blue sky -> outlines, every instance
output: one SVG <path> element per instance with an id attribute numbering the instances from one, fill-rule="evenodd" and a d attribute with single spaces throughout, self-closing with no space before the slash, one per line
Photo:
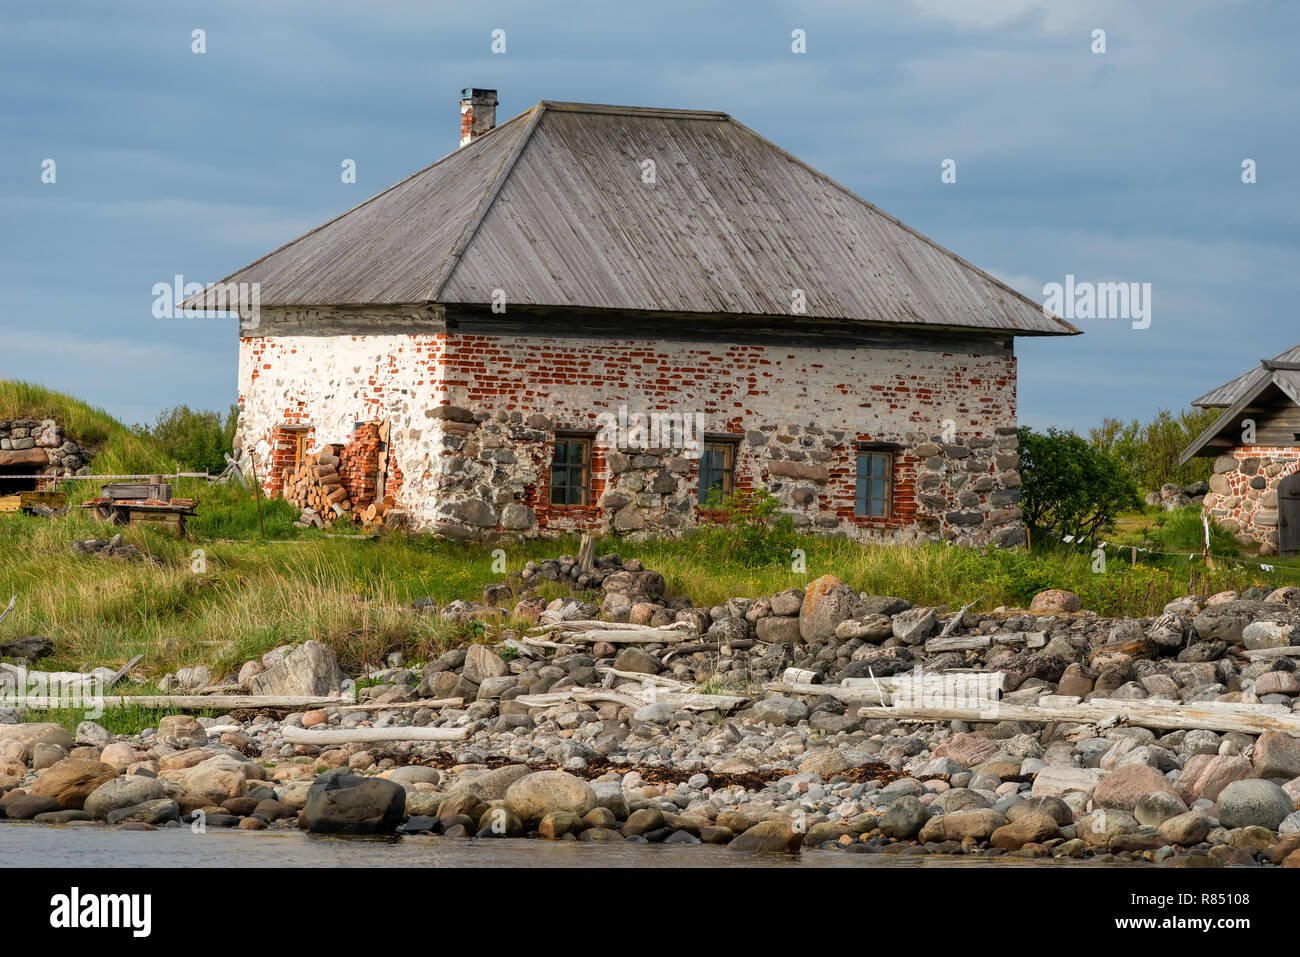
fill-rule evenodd
<path id="1" fill-rule="evenodd" d="M 233 320 L 154 319 L 152 286 L 182 273 L 187 281 L 212 282 L 456 148 L 460 88 L 497 88 L 502 121 L 543 98 L 723 110 L 905 222 L 1041 302 L 1044 283 L 1077 280 L 1151 283 L 1151 327 L 1135 331 L 1127 320 L 1079 320 L 1085 337 L 1019 341 L 1021 421 L 1085 429 L 1105 416 L 1142 417 L 1176 406 L 1300 341 L 1293 309 L 1300 283 L 1298 4 L 1286 2 L 967 0 L 776 2 L 297 2 L 118 0 L 4 5 L 0 28 L 0 377 L 29 379 L 74 393 L 134 423 L 176 404 L 223 408 L 235 399 L 236 335 Z M 941 183 L 940 166 L 949 157 L 957 163 L 957 183 Z M 356 160 L 357 184 L 341 183 L 340 163 Z M 490 52 L 494 29 L 506 30 L 506 53 Z M 1240 181 L 1244 159 L 1256 161 L 1257 183 Z M 1106 54 L 1090 52 L 1095 29 L 1106 30 Z M 806 54 L 790 51 L 794 29 L 806 31 Z M 191 52 L 194 29 L 205 30 L 207 53 Z M 45 159 L 55 160 L 56 182 L 41 182 Z"/>

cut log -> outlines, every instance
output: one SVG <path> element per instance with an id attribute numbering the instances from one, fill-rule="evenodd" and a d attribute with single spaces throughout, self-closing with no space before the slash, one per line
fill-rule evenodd
<path id="1" fill-rule="evenodd" d="M 679 622 L 661 626 L 637 625 L 599 620 L 580 620 L 551 622 L 531 630 L 535 633 L 542 634 L 550 632 L 562 631 L 573 634 L 591 631 L 635 630 L 650 633 L 679 631 L 690 628 L 689 623 Z"/>
<path id="2" fill-rule="evenodd" d="M 607 642 L 613 644 L 670 644 L 684 642 L 689 636 L 686 632 L 628 630 L 612 631 L 591 631 L 577 634 L 563 633 L 562 635 L 567 642 L 579 644 L 592 644 L 598 642 Z"/>
<path id="3" fill-rule="evenodd" d="M 410 727 L 402 728 L 388 727 L 382 728 L 332 729 L 317 731 L 285 726 L 283 730 L 284 741 L 294 744 L 319 745 L 334 745 L 355 743 L 419 741 L 443 742 L 464 740 L 470 732 L 469 726 L 454 728 Z"/>
<path id="4" fill-rule="evenodd" d="M 421 708 L 440 709 L 445 707 L 460 708 L 465 704 L 464 699 L 459 697 L 440 699 L 422 699 L 411 701 L 400 701 L 379 703 L 375 702 L 365 702 L 353 704 L 338 705 L 336 710 L 345 711 L 412 710 Z"/>

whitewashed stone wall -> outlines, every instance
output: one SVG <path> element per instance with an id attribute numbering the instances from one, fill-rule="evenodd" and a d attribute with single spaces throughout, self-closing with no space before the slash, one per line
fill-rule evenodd
<path id="1" fill-rule="evenodd" d="M 696 464 L 677 449 L 598 449 L 593 465 L 591 505 L 583 508 L 555 508 L 547 500 L 551 445 L 556 431 L 597 430 L 601 413 L 703 413 L 705 430 L 738 437 L 734 483 L 739 488 L 769 487 L 805 530 L 846 533 L 854 538 L 1016 544 L 1021 538 L 1015 427 L 1015 358 L 1005 352 L 941 351 L 920 348 L 852 349 L 809 346 L 471 335 L 439 330 L 373 335 L 245 335 L 240 344 L 241 443 L 266 463 L 277 425 L 310 422 L 316 444 L 348 441 L 354 422 L 387 418 L 402 485 L 396 499 L 415 525 L 466 538 L 590 529 L 641 534 L 676 534 L 696 523 Z M 897 445 L 894 514 L 887 520 L 853 516 L 855 452 L 859 440 Z"/>

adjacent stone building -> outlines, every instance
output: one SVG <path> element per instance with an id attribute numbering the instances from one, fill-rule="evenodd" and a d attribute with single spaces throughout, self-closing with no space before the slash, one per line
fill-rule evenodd
<path id="1" fill-rule="evenodd" d="M 494 122 L 495 91 L 467 90 L 461 102 L 465 146 L 188 300 L 188 308 L 217 308 L 252 288 L 256 306 L 240 308 L 239 446 L 273 490 L 295 458 L 326 443 L 348 443 L 359 423 L 383 423 L 378 486 L 417 527 L 465 538 L 587 530 L 670 536 L 691 527 L 729 492 L 766 487 L 802 528 L 870 539 L 1015 544 L 1022 540 L 1016 428 L 1016 336 L 1077 334 L 1076 328 L 894 219 L 721 113 L 544 102 L 497 128 Z"/>
<path id="2" fill-rule="evenodd" d="M 1181 463 L 1195 456 L 1215 456 L 1214 469 L 1204 501 L 1204 510 L 1244 544 L 1259 544 L 1261 555 L 1293 556 L 1300 553 L 1300 346 L 1296 346 L 1193 401 L 1193 405 L 1224 410 L 1217 420 L 1183 452 Z"/>

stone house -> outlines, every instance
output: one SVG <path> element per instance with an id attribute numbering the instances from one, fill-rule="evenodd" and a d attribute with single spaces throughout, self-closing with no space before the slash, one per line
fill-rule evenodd
<path id="1" fill-rule="evenodd" d="M 673 536 L 695 524 L 725 493 L 762 487 L 777 495 L 799 527 L 858 538 L 1011 545 L 1022 541 L 1017 445 L 1015 336 L 1077 335 L 1072 325 L 879 210 L 723 113 L 544 101 L 497 127 L 495 91 L 464 91 L 460 149 L 185 301 L 185 308 L 217 309 L 251 287 L 257 298 L 239 307 L 239 452 L 273 491 L 296 458 L 326 443 L 347 443 L 358 423 L 384 423 L 378 493 L 394 500 L 412 526 L 464 538 L 587 531 Z"/>
<path id="2" fill-rule="evenodd" d="M 1180 464 L 1196 456 L 1214 456 L 1214 470 L 1203 505 L 1205 511 L 1244 544 L 1258 543 L 1262 555 L 1294 556 L 1300 552 L 1300 346 L 1296 346 L 1193 401 L 1192 405 L 1225 410 L 1183 453 Z"/>

